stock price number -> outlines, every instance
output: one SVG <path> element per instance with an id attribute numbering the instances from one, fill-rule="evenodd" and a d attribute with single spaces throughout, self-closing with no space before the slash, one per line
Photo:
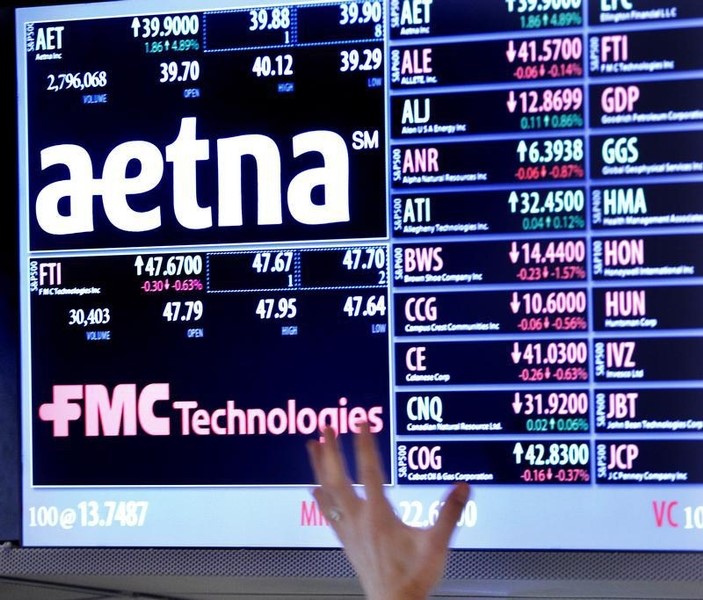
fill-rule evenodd
<path id="1" fill-rule="evenodd" d="M 514 264 L 521 260 L 525 265 L 534 264 L 542 264 L 547 263 L 552 264 L 577 263 L 581 263 L 585 262 L 586 248 L 584 240 L 563 240 L 549 242 L 545 247 L 539 242 L 526 242 L 519 245 L 514 241 L 509 252 L 510 259 Z"/>
<path id="2" fill-rule="evenodd" d="M 293 57 L 288 53 L 283 55 L 277 55 L 273 57 L 267 55 L 261 56 L 257 56 L 252 67 L 252 72 L 258 77 L 281 76 L 291 76 L 294 74 L 293 67 Z"/>
<path id="3" fill-rule="evenodd" d="M 533 343 L 528 343 L 522 346 L 518 342 L 514 342 L 511 356 L 514 363 L 524 362 L 529 365 L 562 365 L 566 364 L 575 365 L 577 364 L 582 365 L 587 363 L 588 357 L 588 348 L 586 342 L 582 341 L 576 342 L 551 342 L 544 344 L 539 342 Z"/>
<path id="4" fill-rule="evenodd" d="M 160 63 L 160 83 L 186 82 L 198 80 L 200 75 L 200 66 L 198 61 L 187 61 L 177 62 L 173 61 Z"/>
<path id="5" fill-rule="evenodd" d="M 81 308 L 77 309 L 69 309 L 69 319 L 68 324 L 83 327 L 99 325 L 104 325 L 110 322 L 111 317 L 109 308 L 94 308 L 87 311 Z"/>
<path id="6" fill-rule="evenodd" d="M 521 91 L 517 94 L 513 91 L 509 92 L 507 104 L 508 109 L 512 113 L 519 109 L 522 114 L 555 113 L 581 109 L 583 102 L 583 89 L 579 87 L 569 88 L 534 90 Z"/>
<path id="7" fill-rule="evenodd" d="M 348 270 L 355 270 L 360 269 L 364 270 L 377 269 L 385 269 L 386 263 L 386 252 L 384 248 L 353 248 L 345 251 L 342 263 Z"/>
<path id="8" fill-rule="evenodd" d="M 273 319 L 293 319 L 297 314 L 296 298 L 289 298 L 283 297 L 278 299 L 270 298 L 263 298 L 258 301 L 255 312 L 262 320 Z"/>
<path id="9" fill-rule="evenodd" d="M 257 252 L 254 256 L 252 267 L 257 273 L 274 273 L 289 272 L 291 268 L 293 256 L 293 251 L 285 251 L 276 253 L 268 252 Z"/>
<path id="10" fill-rule="evenodd" d="M 588 465 L 590 458 L 590 449 L 588 443 L 553 443 L 548 445 L 537 443 L 524 445 L 519 442 L 515 444 L 512 452 L 515 458 L 515 465 L 527 464 L 531 466 L 575 466 Z"/>
<path id="11" fill-rule="evenodd" d="M 527 292 L 520 294 L 514 292 L 511 304 L 511 308 L 514 312 L 518 312 L 522 308 L 525 314 L 546 314 L 551 315 L 558 314 L 562 315 L 567 314 L 585 314 L 587 306 L 587 296 L 585 291 L 581 290 L 565 290 L 553 292 Z"/>
<path id="12" fill-rule="evenodd" d="M 400 511 L 400 518 L 407 525 L 414 527 L 424 527 L 433 526 L 436 522 L 444 502 L 439 500 L 433 501 L 427 508 L 422 501 L 416 500 L 403 500 L 398 503 Z M 465 506 L 456 523 L 457 527 L 473 527 L 477 524 L 478 516 L 477 506 L 475 500 L 469 500 Z"/>
<path id="13" fill-rule="evenodd" d="M 505 0 L 509 12 L 526 13 L 580 9 L 583 0 Z"/>
<path id="14" fill-rule="evenodd" d="M 116 524 L 129 527 L 138 527 L 144 525 L 149 505 L 148 501 L 105 501 L 101 503 L 92 500 L 78 503 L 78 510 L 81 525 L 85 527 L 107 527 Z"/>
<path id="15" fill-rule="evenodd" d="M 346 25 L 365 24 L 370 22 L 375 23 L 380 23 L 383 15 L 383 7 L 381 1 L 375 0 L 376 1 L 351 2 L 340 4 L 340 14 L 339 25 Z"/>
<path id="16" fill-rule="evenodd" d="M 365 298 L 364 296 L 348 296 L 344 303 L 343 310 L 345 314 L 350 317 L 366 316 L 373 317 L 378 315 L 385 316 L 386 312 L 386 299 L 385 295 L 372 295 Z"/>
<path id="17" fill-rule="evenodd" d="M 514 40 L 509 40 L 506 56 L 511 64 L 517 60 L 523 63 L 541 63 L 572 60 L 580 61 L 583 54 L 583 43 L 580 37 L 548 38 L 532 40 L 523 40 L 517 47 Z"/>
<path id="18" fill-rule="evenodd" d="M 378 285 L 385 285 L 387 281 L 387 272 L 386 268 L 387 258 L 385 248 L 354 248 L 346 250 L 342 261 L 343 266 L 348 270 L 352 271 L 357 270 L 376 270 L 378 273 Z"/>
<path id="19" fill-rule="evenodd" d="M 520 120 L 520 129 L 525 130 L 552 128 L 556 129 L 581 128 L 584 124 L 584 118 L 581 109 L 583 102 L 583 89 L 579 87 L 567 88 L 522 91 L 517 94 L 511 90 L 508 95 L 507 108 L 511 114 L 517 111 L 523 115 Z"/>
<path id="20" fill-rule="evenodd" d="M 361 51 L 357 49 L 343 50 L 340 53 L 340 72 L 369 71 L 374 71 L 380 68 L 383 62 L 383 50 L 378 46 L 377 48 L 366 48 Z"/>
<path id="21" fill-rule="evenodd" d="M 527 393 L 515 392 L 512 406 L 514 414 L 522 414 L 526 416 L 557 415 L 562 415 L 566 416 L 587 414 L 589 405 L 588 392 L 553 392 L 545 395 L 541 393 Z"/>
<path id="22" fill-rule="evenodd" d="M 191 35 L 198 33 L 200 26 L 199 15 L 168 15 L 164 16 L 145 17 L 141 19 L 135 16 L 131 23 L 131 27 L 133 32 L 133 37 L 149 38 L 170 36 Z"/>
<path id="23" fill-rule="evenodd" d="M 173 255 L 164 260 L 164 256 L 150 256 L 146 260 L 141 256 L 137 256 L 134 263 L 135 268 L 138 276 L 145 274 L 151 277 L 167 276 L 196 275 L 201 274 L 203 266 L 202 256 L 198 255 Z"/>
<path id="24" fill-rule="evenodd" d="M 535 191 L 510 192 L 508 202 L 511 213 L 523 215 L 538 215 L 543 213 L 554 214 L 584 211 L 585 197 L 583 189 L 567 189 L 565 190 Z"/>
<path id="25" fill-rule="evenodd" d="M 168 322 L 186 322 L 197 321 L 201 319 L 203 315 L 203 304 L 201 300 L 193 301 L 171 301 L 166 303 L 162 312 L 162 317 Z"/>
<path id="26" fill-rule="evenodd" d="M 290 9 L 287 7 L 277 7 L 269 10 L 263 8 L 249 11 L 250 22 L 249 31 L 278 30 L 284 30 L 289 28 L 291 23 L 290 14 Z"/>
<path id="27" fill-rule="evenodd" d="M 578 138 L 568 139 L 542 140 L 533 141 L 529 146 L 524 140 L 520 141 L 517 148 L 517 153 L 520 163 L 543 164 L 572 161 L 580 161 L 584 159 L 583 139 Z"/>

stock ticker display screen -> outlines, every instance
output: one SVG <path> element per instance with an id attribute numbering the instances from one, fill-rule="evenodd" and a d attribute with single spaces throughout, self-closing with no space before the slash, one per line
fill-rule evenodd
<path id="1" fill-rule="evenodd" d="M 337 431 L 353 468 L 351 436 L 367 420 L 379 442 L 390 498 L 405 523 L 421 527 L 434 523 L 445 490 L 455 481 L 469 481 L 474 492 L 458 524 L 457 549 L 702 550 L 703 535 L 703 4 L 682 0 L 345 0 L 337 2 L 141 1 L 23 8 L 17 11 L 22 325 L 23 541 L 26 545 L 332 547 L 338 544 L 309 491 L 314 483 L 304 444 L 328 425 Z"/>

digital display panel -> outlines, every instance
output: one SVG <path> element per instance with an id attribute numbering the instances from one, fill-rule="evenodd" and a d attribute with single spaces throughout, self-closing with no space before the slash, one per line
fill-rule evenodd
<path id="1" fill-rule="evenodd" d="M 378 437 L 390 498 L 405 523 L 431 525 L 448 484 L 467 480 L 475 490 L 459 522 L 454 547 L 468 549 L 703 550 L 703 283 L 703 97 L 702 6 L 680 0 L 371 0 L 330 2 L 140 1 L 25 8 L 17 11 L 19 123 L 23 455 L 23 541 L 26 545 L 133 546 L 335 547 L 338 543 L 310 494 L 312 478 L 304 443 L 327 425 L 338 431 L 353 466 L 350 437 L 365 420 Z"/>

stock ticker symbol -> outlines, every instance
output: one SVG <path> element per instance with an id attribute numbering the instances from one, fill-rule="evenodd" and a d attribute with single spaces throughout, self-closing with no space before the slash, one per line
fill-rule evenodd
<path id="1" fill-rule="evenodd" d="M 69 433 L 69 422 L 79 420 L 82 414 L 81 406 L 69 401 L 83 399 L 83 385 L 66 385 L 64 386 L 55 386 L 52 398 L 52 402 L 42 404 L 39 408 L 39 418 L 43 421 L 53 423 L 53 437 L 68 437 Z"/>

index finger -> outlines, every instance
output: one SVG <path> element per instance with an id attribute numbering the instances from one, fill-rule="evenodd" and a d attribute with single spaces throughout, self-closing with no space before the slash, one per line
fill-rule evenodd
<path id="1" fill-rule="evenodd" d="M 351 481 L 347 473 L 347 468 L 336 437 L 336 433 L 330 428 L 326 428 L 323 433 L 323 441 L 308 441 L 308 448 L 314 473 L 318 482 L 328 495 L 332 496 L 338 503 L 349 506 L 358 498 L 353 490 Z"/>
<path id="2" fill-rule="evenodd" d="M 364 486 L 368 500 L 377 501 L 385 498 L 383 487 L 384 476 L 380 461 L 380 455 L 374 438 L 370 431 L 368 423 L 363 423 L 360 427 L 360 432 L 354 437 L 355 445 L 355 453 L 357 464 L 358 479 Z"/>
<path id="3" fill-rule="evenodd" d="M 469 498 L 470 488 L 465 482 L 454 485 L 447 496 L 441 508 L 436 522 L 434 526 L 431 530 L 431 535 L 437 539 L 439 547 L 447 547 L 451 537 L 456 528 L 456 525 L 465 506 Z"/>

